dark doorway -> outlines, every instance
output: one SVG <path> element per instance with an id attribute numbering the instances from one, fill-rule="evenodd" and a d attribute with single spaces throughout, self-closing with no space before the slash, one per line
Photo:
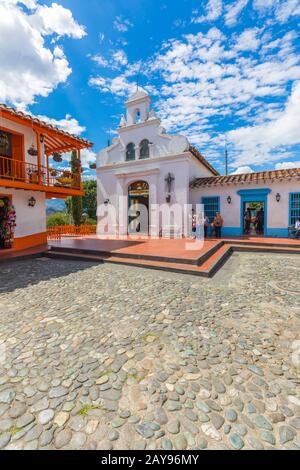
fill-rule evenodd
<path id="1" fill-rule="evenodd" d="M 128 234 L 138 234 L 149 235 L 149 186 L 147 182 L 143 181 L 138 181 L 131 184 L 128 189 Z"/>
<path id="2" fill-rule="evenodd" d="M 252 201 L 254 202 L 248 201 L 250 202 L 244 202 L 243 205 L 244 223 L 243 232 L 245 235 L 254 236 L 263 236 L 265 232 L 265 212 L 264 201 Z"/>

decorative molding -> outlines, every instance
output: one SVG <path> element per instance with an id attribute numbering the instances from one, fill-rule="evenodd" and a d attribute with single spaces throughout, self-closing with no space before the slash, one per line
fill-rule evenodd
<path id="1" fill-rule="evenodd" d="M 115 176 L 117 178 L 124 178 L 141 177 L 151 175 L 159 174 L 160 172 L 159 168 L 153 168 L 151 169 L 138 171 L 134 172 L 130 172 L 116 173 Z"/>
<path id="2" fill-rule="evenodd" d="M 147 164 L 155 164 L 158 162 L 163 162 L 176 159 L 176 161 L 187 162 L 189 158 L 189 152 L 185 152 L 185 153 L 177 155 L 166 155 L 155 157 L 151 157 L 148 159 L 138 159 L 130 161 L 123 161 L 118 163 L 107 165 L 101 166 L 97 168 L 97 172 L 108 171 L 113 169 L 126 168 L 134 167 L 135 165 L 139 166 Z"/>
<path id="3" fill-rule="evenodd" d="M 156 118 L 158 119 L 152 119 L 133 124 L 127 125 L 123 127 L 120 127 L 117 129 L 119 134 L 123 133 L 129 130 L 133 130 L 135 129 L 144 127 L 155 124 L 155 123 L 159 124 L 161 123 L 160 119 Z"/>
<path id="4" fill-rule="evenodd" d="M 272 189 L 268 188 L 262 188 L 258 189 L 249 189 L 241 190 L 237 191 L 237 194 L 244 197 L 250 196 L 248 197 L 255 196 L 255 197 L 262 196 L 266 196 L 272 192 Z"/>

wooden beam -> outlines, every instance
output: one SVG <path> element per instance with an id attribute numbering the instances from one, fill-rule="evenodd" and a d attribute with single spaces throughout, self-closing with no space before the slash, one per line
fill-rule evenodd
<path id="1" fill-rule="evenodd" d="M 77 157 L 80 162 L 80 168 L 79 166 L 78 170 L 80 185 L 80 191 L 82 191 L 82 178 L 81 167 L 82 169 L 81 162 L 81 151 L 79 147 L 77 150 Z"/>
<path id="2" fill-rule="evenodd" d="M 37 133 L 36 131 L 37 143 L 37 150 L 38 154 L 37 158 L 38 172 L 38 182 L 40 186 L 42 184 L 42 180 L 41 163 L 41 150 L 40 135 L 41 135 L 39 131 Z"/>
<path id="3" fill-rule="evenodd" d="M 75 137 L 67 134 L 57 129 L 52 129 L 45 124 L 40 124 L 26 116 L 22 117 L 14 115 L 5 109 L 1 109 L 2 117 L 5 119 L 16 122 L 24 126 L 32 128 L 37 132 L 41 134 L 63 139 L 68 142 L 74 145 L 74 148 L 80 146 L 83 148 L 91 148 L 93 143 L 88 142 L 84 142 L 84 140 Z"/>

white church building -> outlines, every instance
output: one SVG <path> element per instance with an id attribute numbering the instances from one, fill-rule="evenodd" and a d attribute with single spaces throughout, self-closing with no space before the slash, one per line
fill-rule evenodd
<path id="1" fill-rule="evenodd" d="M 300 214 L 300 168 L 221 176 L 217 171 L 184 136 L 167 134 L 154 110 L 150 105 L 152 99 L 144 91 L 138 90 L 126 101 L 126 117 L 122 116 L 118 130 L 118 137 L 114 138 L 111 145 L 101 151 L 98 156 L 97 163 L 98 198 L 98 235 L 106 234 L 123 236 L 137 231 L 152 236 L 162 236 L 166 228 L 154 208 L 170 205 L 183 208 L 190 204 L 194 207 L 198 204 L 203 204 L 205 212 L 211 223 L 217 211 L 221 213 L 224 221 L 222 236 L 241 236 L 245 234 L 245 213 L 249 211 L 254 222 L 248 235 L 255 234 L 255 219 L 259 210 L 263 212 L 263 226 L 260 235 L 271 237 L 286 237 Z M 180 236 L 187 235 L 183 221 L 181 226 L 174 224 Z M 115 216 L 105 217 L 105 207 L 107 212 Z M 134 224 L 134 220 L 139 220 L 139 224 Z"/>

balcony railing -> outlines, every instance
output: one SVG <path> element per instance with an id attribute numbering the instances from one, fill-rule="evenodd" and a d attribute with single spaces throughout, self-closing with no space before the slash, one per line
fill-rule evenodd
<path id="1" fill-rule="evenodd" d="M 28 184 L 34 184 L 49 187 L 56 187 L 74 189 L 80 189 L 80 185 L 81 175 L 72 173 L 66 170 L 48 169 L 42 165 L 39 170 L 38 165 L 32 164 L 27 162 L 16 160 L 6 157 L 0 156 L 0 179 L 6 179 L 12 181 L 22 182 Z"/>

